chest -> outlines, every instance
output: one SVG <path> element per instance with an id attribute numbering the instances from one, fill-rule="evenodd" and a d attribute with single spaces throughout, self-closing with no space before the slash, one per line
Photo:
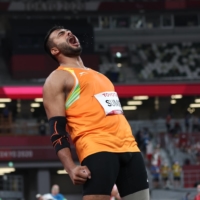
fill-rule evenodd
<path id="1" fill-rule="evenodd" d="M 101 92 L 108 91 L 114 91 L 114 87 L 110 80 L 105 76 L 102 74 L 92 70 L 87 71 L 79 72 L 79 74 L 77 75 L 81 89 L 82 90 L 86 90 L 92 92 L 94 94 Z"/>

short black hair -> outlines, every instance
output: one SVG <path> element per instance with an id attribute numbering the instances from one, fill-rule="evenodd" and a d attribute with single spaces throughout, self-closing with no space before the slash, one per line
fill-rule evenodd
<path id="1" fill-rule="evenodd" d="M 64 26 L 56 25 L 52 27 L 47 33 L 44 40 L 44 49 L 47 54 L 53 59 L 58 62 L 56 58 L 52 55 L 50 49 L 52 45 L 52 41 L 49 40 L 49 37 L 53 31 L 63 29 L 65 29 Z"/>

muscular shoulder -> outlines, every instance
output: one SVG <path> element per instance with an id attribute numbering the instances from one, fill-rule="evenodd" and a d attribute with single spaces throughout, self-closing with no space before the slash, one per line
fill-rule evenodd
<path id="1" fill-rule="evenodd" d="M 52 72 L 46 80 L 44 85 L 43 88 L 43 103 L 45 108 L 46 114 L 47 112 L 48 119 L 54 116 L 65 116 L 65 101 L 68 94 L 71 90 L 73 86 L 73 82 L 74 80 L 72 76 L 67 72 L 59 70 L 55 70 L 57 71 Z"/>
<path id="2" fill-rule="evenodd" d="M 70 90 L 73 86 L 74 79 L 70 73 L 71 72 L 60 70 L 55 70 L 48 76 L 44 84 L 43 88 L 43 92 L 45 92 L 47 90 L 52 92 L 52 94 L 55 89 L 55 91 L 59 91 Z"/>

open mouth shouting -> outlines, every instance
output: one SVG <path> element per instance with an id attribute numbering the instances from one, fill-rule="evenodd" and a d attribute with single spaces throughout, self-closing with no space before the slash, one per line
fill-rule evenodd
<path id="1" fill-rule="evenodd" d="M 73 35 L 69 37 L 68 40 L 68 41 L 71 46 L 75 46 L 76 47 L 80 46 L 78 39 Z"/>

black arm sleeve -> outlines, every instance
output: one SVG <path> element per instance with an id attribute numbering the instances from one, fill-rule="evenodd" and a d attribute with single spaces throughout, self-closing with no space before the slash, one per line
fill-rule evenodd
<path id="1" fill-rule="evenodd" d="M 49 123 L 51 136 L 51 140 L 52 144 L 55 149 L 56 153 L 60 150 L 64 148 L 70 148 L 70 144 L 68 136 L 68 134 L 65 129 L 66 129 L 66 118 L 63 116 L 57 116 L 49 119 Z"/>

